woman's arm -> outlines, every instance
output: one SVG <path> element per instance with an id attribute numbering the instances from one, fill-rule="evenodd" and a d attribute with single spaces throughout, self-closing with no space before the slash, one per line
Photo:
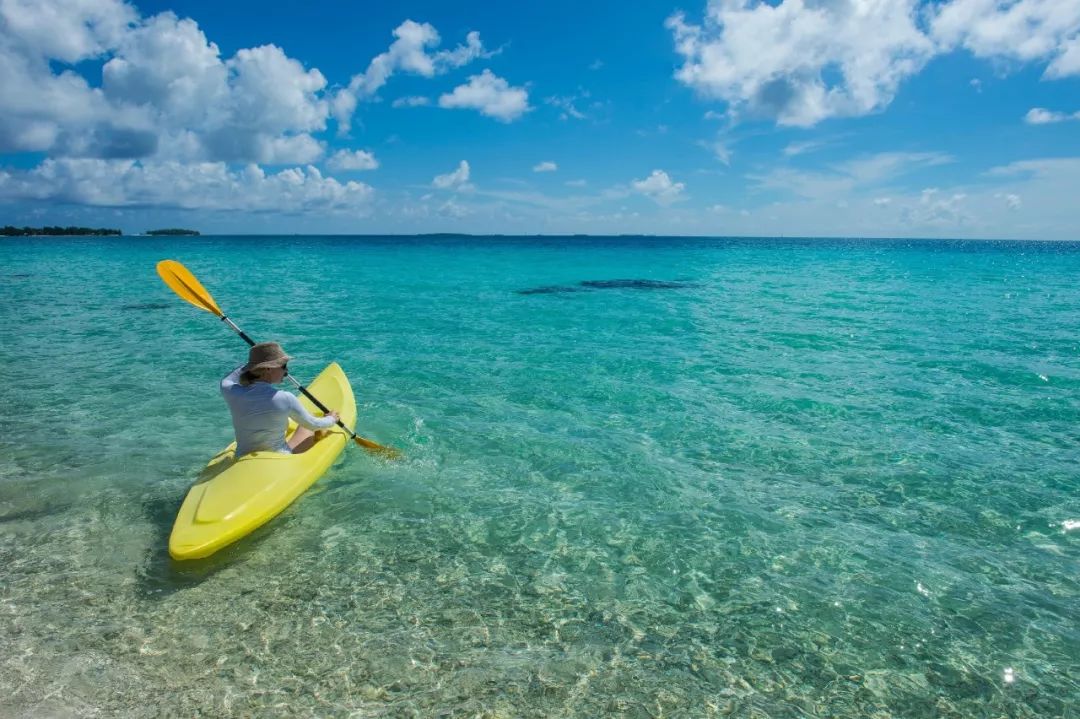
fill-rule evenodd
<path id="1" fill-rule="evenodd" d="M 297 422 L 300 425 L 312 430 L 332 428 L 338 420 L 333 416 L 329 415 L 322 417 L 316 417 L 306 410 L 295 395 L 287 392 L 279 391 L 275 399 L 281 397 L 286 402 L 290 418 Z"/>
<path id="2" fill-rule="evenodd" d="M 225 392 L 238 384 L 243 369 L 243 365 L 240 365 L 220 381 L 220 391 Z"/>

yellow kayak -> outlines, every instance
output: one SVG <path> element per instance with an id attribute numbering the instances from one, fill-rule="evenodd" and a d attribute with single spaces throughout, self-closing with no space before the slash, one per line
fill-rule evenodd
<path id="1" fill-rule="evenodd" d="M 335 427 L 303 454 L 291 455 L 268 451 L 252 452 L 236 460 L 234 442 L 215 456 L 200 475 L 200 479 L 189 491 L 177 515 L 169 541 L 169 553 L 176 560 L 204 558 L 247 535 L 281 512 L 323 475 L 343 450 L 350 437 L 339 427 Z M 356 419 L 356 402 L 348 379 L 338 363 L 330 363 L 307 388 L 326 406 L 338 411 L 343 424 L 352 429 Z M 307 398 L 300 396 L 300 402 L 314 414 L 320 414 Z M 290 421 L 290 433 L 296 428 Z"/>

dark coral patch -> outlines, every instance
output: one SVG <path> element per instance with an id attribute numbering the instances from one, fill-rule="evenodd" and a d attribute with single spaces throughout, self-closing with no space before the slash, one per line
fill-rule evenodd
<path id="1" fill-rule="evenodd" d="M 613 280 L 590 280 L 581 282 L 581 286 L 597 289 L 678 289 L 694 287 L 694 284 L 681 281 L 662 281 L 643 279 L 615 279 Z"/>
<path id="2" fill-rule="evenodd" d="M 517 290 L 516 294 L 526 295 L 543 294 L 553 294 L 578 292 L 582 291 L 579 287 L 565 286 L 544 286 L 521 290 Z"/>
<path id="3" fill-rule="evenodd" d="M 582 281 L 576 286 L 566 286 L 560 285 L 544 286 L 521 290 L 517 290 L 515 294 L 528 295 L 569 293 L 603 289 L 633 289 L 646 290 L 669 289 L 679 289 L 696 287 L 696 284 L 683 281 L 664 281 L 644 279 L 615 279 L 611 280 L 590 280 Z"/>

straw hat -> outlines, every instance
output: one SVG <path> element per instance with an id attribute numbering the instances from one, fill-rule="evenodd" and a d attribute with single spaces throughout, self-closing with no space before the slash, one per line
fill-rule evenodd
<path id="1" fill-rule="evenodd" d="M 248 363 L 244 366 L 243 371 L 250 372 L 263 368 L 282 367 L 292 358 L 285 353 L 280 345 L 275 342 L 261 342 L 250 347 Z"/>

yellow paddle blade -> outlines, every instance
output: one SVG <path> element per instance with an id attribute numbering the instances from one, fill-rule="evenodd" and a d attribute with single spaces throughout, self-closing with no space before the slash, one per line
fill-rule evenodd
<path id="1" fill-rule="evenodd" d="M 178 296 L 199 308 L 221 317 L 224 313 L 217 305 L 210 294 L 184 265 L 174 260 L 162 260 L 157 265 L 157 271 L 163 280 Z"/>
<path id="2" fill-rule="evenodd" d="M 381 445 L 355 434 L 353 440 L 359 445 L 375 454 L 380 455 L 389 460 L 397 460 L 402 456 L 400 451 L 394 448 Z"/>

